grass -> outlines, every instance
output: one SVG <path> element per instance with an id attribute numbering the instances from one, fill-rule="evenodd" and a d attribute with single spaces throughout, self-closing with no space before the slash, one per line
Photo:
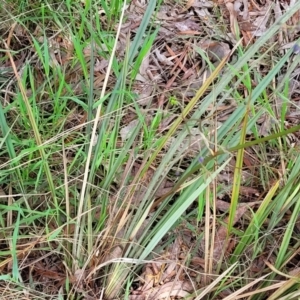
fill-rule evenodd
<path id="1" fill-rule="evenodd" d="M 297 229 L 299 210 L 298 198 L 300 161 L 298 145 L 291 147 L 288 135 L 299 131 L 299 124 L 285 125 L 289 110 L 298 109 L 290 94 L 289 82 L 300 61 L 289 49 L 284 55 L 278 55 L 276 45 L 269 45 L 273 37 L 300 7 L 297 3 L 247 49 L 241 42 L 239 32 L 230 55 L 214 66 L 204 50 L 194 49 L 211 70 L 203 84 L 187 102 L 181 100 L 182 86 L 167 91 L 159 84 L 146 105 L 141 106 L 136 94 L 137 78 L 145 59 L 161 46 L 157 13 L 165 1 L 150 1 L 135 31 L 124 33 L 124 26 L 130 16 L 124 1 L 98 2 L 89 1 L 29 3 L 7 1 L 1 14 L 0 32 L 2 36 L 0 58 L 0 123 L 2 134 L 0 142 L 1 214 L 0 245 L 1 295 L 3 299 L 134 299 L 137 294 L 158 292 L 166 298 L 176 291 L 188 299 L 297 299 L 299 287 L 298 255 L 299 245 Z M 201 127 L 201 146 L 191 158 L 187 154 L 187 148 L 182 146 L 191 140 L 191 130 Z M 218 107 L 228 104 L 228 98 L 235 104 L 234 109 L 220 125 Z M 121 133 L 130 122 L 130 115 L 137 121 L 126 139 L 121 139 Z M 259 191 L 253 200 L 242 193 L 246 185 Z M 170 113 L 176 116 L 165 130 L 159 130 Z M 220 177 L 227 169 L 231 169 L 230 182 L 221 182 Z M 271 59 L 272 65 L 263 74 L 258 67 Z M 166 94 L 168 105 L 156 105 L 161 94 Z M 220 195 L 225 193 L 228 200 L 220 209 Z M 269 120 L 262 134 L 261 118 Z M 248 181 L 243 178 L 247 172 L 253 172 Z M 237 57 L 235 61 L 228 58 L 233 54 Z M 160 191 L 167 181 L 170 186 Z M 164 295 L 159 286 L 167 288 Z M 251 157 L 255 163 L 246 163 Z"/>

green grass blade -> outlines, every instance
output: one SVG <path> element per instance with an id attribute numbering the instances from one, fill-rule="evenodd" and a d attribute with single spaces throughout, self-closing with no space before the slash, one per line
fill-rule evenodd
<path id="1" fill-rule="evenodd" d="M 139 257 L 142 260 L 146 258 L 163 237 L 179 218 L 183 213 L 191 204 L 205 189 L 216 177 L 226 166 L 228 164 L 229 160 L 222 165 L 205 180 L 202 183 L 202 177 L 200 180 L 201 184 L 197 181 L 182 193 L 180 197 L 176 201 L 177 205 L 172 208 L 163 218 L 161 222 L 157 226 L 156 232 L 147 245 Z"/>
<path id="2" fill-rule="evenodd" d="M 238 244 L 235 249 L 230 259 L 230 263 L 235 263 L 247 246 L 251 245 L 252 242 L 255 236 L 255 232 L 262 226 L 269 214 L 272 210 L 273 205 L 271 203 L 274 196 L 279 187 L 279 181 L 277 181 L 265 197 L 258 209 L 255 213 L 255 215 L 251 221 Z"/>
<path id="3" fill-rule="evenodd" d="M 17 245 L 19 233 L 20 223 L 20 219 L 21 211 L 19 210 L 18 212 L 17 219 L 15 223 L 14 228 L 12 240 L 11 250 L 12 260 L 12 278 L 16 281 L 14 282 L 18 282 L 21 277 L 20 276 L 18 264 L 17 251 Z"/>
<path id="4" fill-rule="evenodd" d="M 230 205 L 229 214 L 227 233 L 227 239 L 229 238 L 234 223 L 234 219 L 236 214 L 236 209 L 238 205 L 238 203 L 240 192 L 241 181 L 242 173 L 243 161 L 244 153 L 244 149 L 242 148 L 237 151 L 236 166 L 235 164 L 233 183 L 232 193 Z M 246 136 L 246 132 L 248 120 L 248 112 L 245 113 L 244 120 L 240 136 L 240 144 L 244 144 L 245 142 Z"/>

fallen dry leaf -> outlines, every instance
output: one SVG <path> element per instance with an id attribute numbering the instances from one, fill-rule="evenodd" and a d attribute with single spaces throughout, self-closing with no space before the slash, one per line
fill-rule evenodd
<path id="1" fill-rule="evenodd" d="M 213 8 L 214 6 L 214 1 L 206 0 L 194 0 L 192 5 L 193 7 L 206 8 Z"/>
<path id="2" fill-rule="evenodd" d="M 163 65 L 172 66 L 175 64 L 164 55 L 165 54 L 160 53 L 159 49 L 155 49 L 154 52 L 159 62 L 163 64 Z"/>
<path id="3" fill-rule="evenodd" d="M 152 79 L 150 78 L 149 78 L 147 70 L 149 69 L 149 65 L 150 61 L 149 59 L 149 55 L 148 55 L 146 56 L 145 56 L 140 66 L 139 71 L 137 75 L 136 80 L 143 82 L 145 82 L 149 83 L 149 79 Z"/>
<path id="4" fill-rule="evenodd" d="M 190 296 L 193 291 L 193 287 L 189 282 L 177 281 L 176 283 L 172 282 L 169 282 L 144 292 L 137 295 L 132 294 L 129 297 L 130 300 L 157 300 L 172 297 L 182 298 Z"/>
<path id="5" fill-rule="evenodd" d="M 130 138 L 130 137 L 133 133 L 136 128 L 136 127 L 139 123 L 140 122 L 139 119 L 134 119 L 136 120 L 133 120 L 127 125 L 121 128 L 120 133 L 121 139 L 123 143 L 128 139 Z"/>
<path id="6" fill-rule="evenodd" d="M 108 60 L 104 59 L 98 59 L 97 57 L 96 62 L 94 68 L 94 72 L 104 72 L 108 66 L 109 62 Z"/>
<path id="7" fill-rule="evenodd" d="M 215 262 L 219 262 L 220 258 L 224 255 L 226 256 L 230 254 L 229 248 L 231 248 L 235 245 L 230 244 L 231 242 L 235 242 L 233 240 L 229 238 L 228 243 L 229 241 L 229 244 L 226 243 L 227 233 L 227 226 L 225 225 L 221 225 L 217 231 L 216 233 L 214 245 L 213 250 L 214 248 L 213 254 L 213 258 Z M 237 208 L 236 213 L 234 220 L 233 225 L 236 224 L 249 208 L 255 204 L 250 204 L 245 205 L 241 205 Z M 224 221 L 224 223 L 228 224 L 228 218 Z"/>
<path id="8" fill-rule="evenodd" d="M 187 20 L 179 22 L 176 22 L 172 24 L 176 28 L 177 28 L 179 32 L 192 31 L 200 31 L 201 29 L 199 23 L 197 23 L 194 21 L 187 19 Z"/>

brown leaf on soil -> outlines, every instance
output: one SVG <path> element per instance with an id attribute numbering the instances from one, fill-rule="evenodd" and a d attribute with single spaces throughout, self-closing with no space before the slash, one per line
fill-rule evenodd
<path id="1" fill-rule="evenodd" d="M 239 26 L 241 30 L 246 31 L 252 31 L 256 30 L 256 28 L 253 24 L 248 21 L 240 20 L 240 18 L 238 19 L 239 21 Z"/>
<path id="2" fill-rule="evenodd" d="M 96 62 L 94 68 L 94 72 L 105 72 L 106 68 L 108 67 L 109 61 L 105 59 L 96 59 Z"/>
<path id="3" fill-rule="evenodd" d="M 188 0 L 185 5 L 180 12 L 181 13 L 185 12 L 186 11 L 190 8 L 193 7 L 196 1 L 197 0 Z"/>
<path id="4" fill-rule="evenodd" d="M 246 197 L 252 197 L 253 195 L 255 196 L 259 196 L 260 194 L 258 189 L 251 187 L 244 186 L 240 186 L 240 191 L 241 195 L 242 195 Z"/>
<path id="5" fill-rule="evenodd" d="M 203 33 L 198 31 L 186 30 L 188 31 L 181 31 L 177 33 L 180 35 L 200 35 Z"/>
<path id="6" fill-rule="evenodd" d="M 255 274 L 260 273 L 262 272 L 265 266 L 265 262 L 264 262 L 267 258 L 264 256 L 262 255 L 255 259 L 251 262 L 250 271 L 253 275 L 251 276 L 255 276 Z"/>
<path id="7" fill-rule="evenodd" d="M 178 282 L 169 282 L 162 285 L 141 293 L 135 294 L 130 295 L 130 299 L 133 300 L 155 300 L 162 299 L 170 297 L 173 297 L 182 298 L 190 296 L 191 292 L 193 292 L 193 286 L 188 282 L 180 281 L 176 281 Z"/>
<path id="8" fill-rule="evenodd" d="M 149 55 L 147 56 L 145 56 L 140 66 L 139 71 L 137 75 L 136 80 L 143 82 L 145 82 L 149 84 L 149 79 L 150 79 L 147 71 L 149 70 L 150 64 Z"/>
<path id="9" fill-rule="evenodd" d="M 160 261 L 153 261 L 147 264 L 143 269 L 143 273 L 138 278 L 141 284 L 137 290 L 132 291 L 130 299 L 160 299 L 168 297 L 178 297 L 180 298 L 188 295 L 193 290 L 192 285 L 185 281 L 185 272 L 183 272 L 184 261 L 187 259 L 186 254 L 188 250 L 191 246 L 189 241 L 187 246 L 180 233 L 176 238 L 174 242 L 164 249 L 162 254 L 156 254 L 156 258 Z M 153 253 L 161 253 L 162 250 L 155 249 Z M 159 244 L 157 247 L 160 248 Z"/>
<path id="10" fill-rule="evenodd" d="M 224 212 L 228 211 L 230 207 L 230 203 L 222 200 L 217 200 L 216 203 L 216 209 L 220 211 Z"/>
<path id="11" fill-rule="evenodd" d="M 213 8 L 215 4 L 214 5 L 215 0 L 194 0 L 193 3 L 193 7 L 196 8 Z"/>
<path id="12" fill-rule="evenodd" d="M 292 16 L 291 20 L 292 26 L 294 26 L 295 33 L 298 29 L 299 32 L 300 28 L 300 10 L 299 10 Z"/>
<path id="13" fill-rule="evenodd" d="M 216 233 L 214 245 L 213 258 L 215 262 L 219 261 L 223 254 L 227 257 L 230 253 L 230 252 L 234 246 L 235 241 L 230 238 L 229 237 L 228 244 L 226 243 L 227 231 L 227 226 L 225 225 L 221 225 L 217 231 Z M 254 205 L 254 204 L 249 203 L 248 205 L 241 205 L 237 208 L 236 213 L 234 220 L 233 225 L 236 224 L 245 213 L 248 209 L 250 205 L 250 207 Z M 223 222 L 226 224 L 228 223 L 228 218 Z"/>
<path id="14" fill-rule="evenodd" d="M 188 71 L 186 67 L 182 64 L 182 59 L 178 59 L 177 55 L 166 43 L 166 48 L 170 55 L 173 56 L 176 62 L 176 63 L 170 73 L 171 74 L 173 74 L 175 70 L 178 66 L 185 72 L 187 72 Z"/>
<path id="15" fill-rule="evenodd" d="M 192 265 L 196 267 L 196 266 L 199 267 L 200 265 L 203 270 L 205 269 L 205 259 L 204 259 L 196 256 L 192 258 L 191 261 Z"/>
<path id="16" fill-rule="evenodd" d="M 41 268 L 33 266 L 33 270 L 38 274 L 43 277 L 60 281 L 64 281 L 66 279 L 66 275 L 57 271 L 47 270 L 45 268 Z"/>
<path id="17" fill-rule="evenodd" d="M 179 22 L 176 22 L 171 25 L 176 27 L 179 32 L 194 31 L 195 31 L 199 32 L 201 28 L 200 29 L 200 24 L 195 22 L 195 21 L 188 19 L 187 20 Z"/>
<path id="18" fill-rule="evenodd" d="M 206 51 L 210 60 L 214 63 L 214 62 L 222 60 L 225 57 L 230 53 L 230 49 L 228 44 L 223 42 L 214 41 L 208 40 L 202 40 L 198 45 L 202 50 Z"/>
<path id="19" fill-rule="evenodd" d="M 237 16 L 237 11 L 235 10 L 235 6 L 230 2 L 226 2 L 226 7 L 229 13 L 230 17 L 230 25 L 231 33 L 235 36 L 238 31 L 237 25 L 238 27 Z"/>
<path id="20" fill-rule="evenodd" d="M 177 151 L 179 153 L 185 157 L 193 158 L 197 156 L 201 150 L 202 149 L 207 146 L 205 143 L 205 139 L 203 134 L 201 134 L 200 130 L 197 128 L 192 128 L 192 130 L 190 130 L 190 135 L 187 136 L 180 144 Z M 171 137 L 166 144 L 165 149 L 170 149 L 168 148 L 173 147 L 177 144 L 176 139 L 177 138 Z"/>
<path id="21" fill-rule="evenodd" d="M 263 35 L 267 29 L 268 25 L 267 24 L 271 25 L 274 21 L 275 20 L 279 18 L 281 14 L 276 8 L 277 7 L 279 8 L 280 4 L 278 7 L 278 1 L 275 5 L 275 17 L 274 19 L 271 13 L 272 9 L 273 3 L 269 2 L 261 6 L 256 5 L 250 6 L 249 18 L 243 20 L 250 22 L 255 30 L 250 33 L 255 37 L 259 37 Z M 255 1 L 252 1 L 252 4 L 255 4 Z M 247 28 L 243 28 L 246 29 L 247 31 Z"/>
<path id="22" fill-rule="evenodd" d="M 152 102 L 153 95 L 152 97 L 154 90 L 155 92 L 155 85 L 150 83 L 144 83 L 146 84 L 139 84 L 134 85 L 134 92 L 138 95 L 136 100 L 140 106 L 145 106 Z M 147 81 L 149 82 L 149 80 Z"/>
<path id="23" fill-rule="evenodd" d="M 171 66 L 175 65 L 174 64 L 171 60 L 167 58 L 164 54 L 159 51 L 159 49 L 155 49 L 154 52 L 158 61 L 164 65 Z"/>

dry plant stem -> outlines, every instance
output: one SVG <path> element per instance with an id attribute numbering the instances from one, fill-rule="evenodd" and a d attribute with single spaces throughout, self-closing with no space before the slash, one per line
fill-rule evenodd
<path id="1" fill-rule="evenodd" d="M 239 295 L 240 296 L 236 296 L 231 300 L 244 299 L 250 297 L 254 295 L 271 291 L 271 290 L 279 288 L 284 285 L 285 282 L 283 280 L 282 282 L 276 283 L 270 286 L 260 289 L 243 294 Z M 223 299 L 225 300 L 227 298 Z"/>
<path id="2" fill-rule="evenodd" d="M 216 262 L 215 263 L 214 254 L 215 237 L 216 233 L 216 204 L 217 198 L 216 183 L 217 185 L 216 178 L 212 183 L 212 209 L 211 232 L 211 236 L 209 240 L 210 242 L 209 264 L 209 268 L 208 270 L 209 274 L 213 274 L 213 270 Z M 215 168 L 215 172 L 217 169 L 218 168 Z"/>
<path id="3" fill-rule="evenodd" d="M 216 227 L 216 211 L 217 191 L 217 182 L 215 178 L 212 183 L 213 194 L 212 203 L 212 224 L 211 235 L 210 244 L 211 242 L 210 249 L 210 253 L 209 274 L 213 274 L 214 257 L 214 247 L 215 243 Z M 215 115 L 214 121 L 214 128 L 215 126 L 214 133 L 214 139 L 215 143 L 214 144 L 214 151 L 217 152 L 217 143 L 218 139 L 217 132 L 217 115 Z M 216 171 L 217 169 L 216 163 L 213 170 Z"/>
<path id="4" fill-rule="evenodd" d="M 64 172 L 64 182 L 65 192 L 66 210 L 66 215 L 67 221 L 66 228 L 66 232 L 67 240 L 70 236 L 70 206 L 69 191 L 67 166 L 67 159 L 65 150 L 64 139 L 62 139 L 63 160 Z M 71 251 L 70 247 L 70 243 L 67 244 L 68 251 Z"/>
<path id="5" fill-rule="evenodd" d="M 209 201 L 210 195 L 210 190 L 209 185 L 208 188 L 206 189 L 206 193 L 205 216 L 205 265 L 204 270 L 205 274 L 204 279 L 204 284 L 207 285 L 209 280 L 209 276 L 206 275 L 211 274 L 209 271 L 210 260 L 214 258 L 213 257 L 209 257 L 209 244 L 210 236 L 209 238 L 210 232 L 210 214 L 211 216 L 210 209 L 210 205 Z"/>
<path id="6" fill-rule="evenodd" d="M 7 214 L 7 226 L 8 228 L 12 228 L 13 220 L 13 211 L 11 210 L 9 210 Z M 8 206 L 12 206 L 14 201 L 13 202 L 12 191 L 12 187 L 10 184 L 9 189 L 9 194 L 7 198 L 8 202 L 7 201 L 8 205 Z"/>
<path id="7" fill-rule="evenodd" d="M 102 107 L 102 104 L 100 104 L 97 109 L 96 116 L 94 121 L 90 145 L 89 143 L 89 147 L 85 169 L 82 187 L 77 215 L 77 219 L 74 236 L 74 242 L 72 254 L 76 260 L 80 255 L 80 244 L 78 238 L 79 233 L 81 226 L 81 220 L 84 203 L 86 196 L 87 180 L 88 178 L 91 159 L 93 146 L 93 142 L 96 138 L 96 132 L 99 120 Z M 100 97 L 101 99 L 104 97 L 108 81 L 109 75 L 111 71 L 113 60 L 114 59 L 118 40 L 120 33 L 125 10 L 127 4 L 124 2 L 117 31 L 116 36 L 114 47 L 113 47 L 106 75 Z"/>
<path id="8" fill-rule="evenodd" d="M 172 75 L 178 67 L 179 65 L 179 69 L 185 71 L 183 72 L 187 72 L 187 67 L 186 69 L 185 65 L 187 58 L 187 48 L 186 46 L 183 50 L 183 51 L 180 57 L 179 58 L 175 57 L 176 63 L 170 73 Z M 172 84 L 173 82 L 176 79 L 173 79 Z M 168 88 L 172 86 L 168 86 L 168 84 L 167 83 Z M 177 76 L 176 73 L 175 75 Z M 183 60 L 183 64 L 182 62 Z"/>
<path id="9" fill-rule="evenodd" d="M 177 67 L 179 66 L 181 70 L 184 70 L 182 71 L 187 72 L 188 70 L 182 63 L 180 58 L 179 60 L 177 56 L 170 47 L 166 44 L 166 47 L 168 51 L 170 54 L 170 55 L 174 56 L 174 58 L 176 62 L 175 66 L 173 68 L 170 73 L 172 75 Z"/>
<path id="10" fill-rule="evenodd" d="M 10 47 L 10 43 L 13 35 L 14 30 L 17 24 L 16 22 L 14 23 L 13 23 L 9 32 L 9 34 L 7 40 L 7 45 L 8 49 Z"/>
<path id="11" fill-rule="evenodd" d="M 283 285 L 274 292 L 271 296 L 266 299 L 269 300 L 274 300 L 279 299 L 280 296 L 295 284 L 298 283 L 299 285 L 299 281 L 300 271 L 299 271 L 292 276 L 289 276 L 277 270 L 276 269 L 276 268 L 269 263 L 265 261 L 265 262 L 268 266 L 273 272 L 289 278 L 287 281 L 285 281 Z"/>
<path id="12" fill-rule="evenodd" d="M 205 296 L 206 295 L 213 290 L 214 287 L 220 282 L 236 267 L 236 263 L 232 265 L 220 275 L 210 284 L 194 299 L 196 300 L 200 300 L 204 298 Z"/>
<path id="13" fill-rule="evenodd" d="M 268 276 L 271 274 L 267 274 L 253 281 L 246 285 L 242 288 L 238 290 L 227 297 L 223 299 L 226 300 L 233 300 L 238 299 L 238 297 L 242 292 L 247 290 L 254 286 L 256 284 L 260 282 Z"/>

